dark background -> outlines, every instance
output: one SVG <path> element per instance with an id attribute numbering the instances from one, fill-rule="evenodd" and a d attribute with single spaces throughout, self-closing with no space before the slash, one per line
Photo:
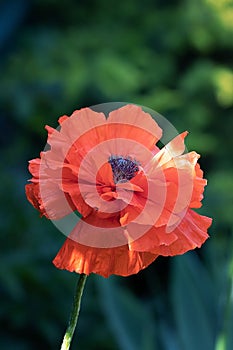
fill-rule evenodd
<path id="1" fill-rule="evenodd" d="M 27 170 L 27 161 L 38 156 L 46 141 L 45 123 L 57 128 L 57 118 L 78 108 L 111 101 L 127 101 L 147 106 L 164 115 L 179 131 L 189 130 L 188 148 L 202 154 L 201 163 L 209 182 L 205 194 L 204 205 L 199 212 L 214 218 L 210 233 L 211 237 L 200 250 L 172 258 L 160 258 L 147 269 L 130 278 L 114 277 L 106 280 L 92 274 L 88 280 L 83 300 L 77 335 L 73 343 L 73 349 L 132 350 L 229 350 L 233 348 L 233 238 L 232 234 L 233 212 L 233 166 L 232 162 L 233 140 L 233 74 L 231 65 L 233 48 L 233 4 L 231 0 L 212 0 L 100 1 L 2 0 L 0 4 L 0 54 L 1 186 L 1 199 L 0 222 L 1 230 L 0 263 L 0 348 L 4 350 L 59 349 L 69 315 L 77 275 L 56 269 L 51 262 L 65 238 L 47 219 L 41 219 L 25 198 L 24 186 L 30 175 Z"/>

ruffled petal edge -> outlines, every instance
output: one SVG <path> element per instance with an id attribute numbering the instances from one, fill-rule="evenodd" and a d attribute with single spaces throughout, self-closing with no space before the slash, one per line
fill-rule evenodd
<path id="1" fill-rule="evenodd" d="M 112 275 L 128 276 L 137 273 L 148 266 L 159 256 L 151 253 L 130 251 L 126 245 L 114 248 L 95 248 L 82 245 L 68 238 L 67 238 L 54 260 L 53 263 L 57 268 L 67 270 L 71 272 L 82 273 L 89 275 L 91 273 L 95 273 L 105 277 Z"/>

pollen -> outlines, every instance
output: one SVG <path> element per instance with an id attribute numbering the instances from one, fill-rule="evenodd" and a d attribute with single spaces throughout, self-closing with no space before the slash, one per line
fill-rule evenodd
<path id="1" fill-rule="evenodd" d="M 128 181 L 134 177 L 139 170 L 139 167 L 140 163 L 134 159 L 130 157 L 116 156 L 112 155 L 114 156 L 110 156 L 108 162 L 110 163 L 112 170 L 113 175 L 113 179 L 115 183 L 123 183 Z"/>

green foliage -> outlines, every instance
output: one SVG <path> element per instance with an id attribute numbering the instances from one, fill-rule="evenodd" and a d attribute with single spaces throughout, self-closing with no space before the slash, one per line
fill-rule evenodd
<path id="1" fill-rule="evenodd" d="M 45 124 L 56 127 L 58 117 L 81 107 L 112 101 L 127 101 L 144 105 L 161 113 L 180 131 L 189 130 L 188 147 L 202 153 L 201 164 L 209 183 L 205 193 L 204 206 L 200 212 L 214 218 L 210 239 L 196 256 L 195 252 L 171 259 L 160 259 L 145 271 L 129 278 L 111 278 L 106 280 L 93 276 L 89 277 L 84 295 L 77 335 L 73 343 L 73 348 L 93 350 L 137 349 L 184 350 L 202 349 L 215 350 L 229 350 L 233 348 L 233 304 L 232 300 L 233 262 L 232 214 L 233 210 L 232 185 L 233 172 L 232 159 L 233 140 L 232 136 L 233 124 L 232 21 L 233 5 L 232 0 L 192 0 L 120 1 L 114 4 L 106 0 L 69 1 L 37 0 L 32 1 L 4 0 L 0 6 L 1 86 L 0 90 L 1 120 L 1 209 L 0 213 L 1 241 L 0 289 L 1 307 L 0 349 L 58 349 L 68 321 L 76 275 L 56 270 L 51 263 L 64 239 L 51 223 L 41 218 L 25 199 L 24 185 L 29 175 L 26 170 L 28 160 L 37 157 L 46 140 Z"/>
<path id="2" fill-rule="evenodd" d="M 118 344 L 120 349 L 125 350 L 138 350 L 142 349 L 149 350 L 156 350 L 157 348 L 154 335 L 155 330 L 153 326 L 153 318 L 151 314 L 151 310 L 145 305 L 133 296 L 128 290 L 121 287 L 115 282 L 115 278 L 110 278 L 108 281 L 101 278 L 97 279 L 99 290 L 99 294 L 103 310 L 106 316 L 106 319 L 110 326 Z"/>
<path id="3" fill-rule="evenodd" d="M 214 349 L 216 325 L 216 309 L 212 306 L 217 304 L 216 294 L 209 275 L 198 259 L 195 259 L 195 255 L 186 254 L 185 256 L 178 258 L 174 258 L 173 268 L 172 295 L 175 323 L 176 323 L 178 339 L 180 340 L 180 349 L 187 349 L 192 350 L 197 348 L 201 350 L 208 349 Z"/>

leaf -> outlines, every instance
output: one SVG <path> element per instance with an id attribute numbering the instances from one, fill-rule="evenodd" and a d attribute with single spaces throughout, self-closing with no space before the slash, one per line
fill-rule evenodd
<path id="1" fill-rule="evenodd" d="M 228 275 L 229 280 L 228 278 L 229 283 L 228 294 L 226 305 L 225 322 L 225 331 L 226 329 L 225 336 L 226 346 L 226 350 L 232 350 L 233 348 L 233 300 L 233 256 L 229 264 Z"/>
<path id="2" fill-rule="evenodd" d="M 120 349 L 125 350 L 156 350 L 155 337 L 152 317 L 149 309 L 148 309 L 128 291 L 120 286 L 116 282 L 116 278 L 111 277 L 107 280 L 97 276 L 96 279 L 99 290 L 100 299 L 106 318 L 118 344 Z"/>
<path id="3" fill-rule="evenodd" d="M 226 338 L 226 350 L 232 350 L 233 348 L 233 299 L 231 295 L 231 302 L 229 306 L 229 317 L 227 325 Z"/>
<path id="4" fill-rule="evenodd" d="M 180 349 L 187 350 L 207 350 L 214 349 L 216 323 L 214 289 L 207 272 L 202 265 L 196 256 L 193 254 L 187 254 L 181 257 L 174 258 L 172 290 L 172 297 L 173 309 L 178 339 L 180 343 Z"/>

